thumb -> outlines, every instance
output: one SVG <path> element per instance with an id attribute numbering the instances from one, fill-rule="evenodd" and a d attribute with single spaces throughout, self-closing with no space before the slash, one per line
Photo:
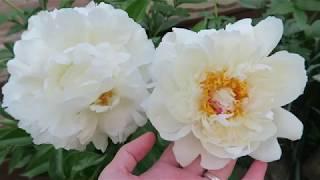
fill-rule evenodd
<path id="1" fill-rule="evenodd" d="M 118 152 L 115 157 L 110 164 L 109 163 L 110 168 L 123 169 L 127 171 L 128 172 L 132 172 L 135 167 L 139 161 L 141 161 L 151 149 L 155 142 L 155 136 L 152 132 L 148 132 L 133 141 L 128 143 L 121 148 Z"/>

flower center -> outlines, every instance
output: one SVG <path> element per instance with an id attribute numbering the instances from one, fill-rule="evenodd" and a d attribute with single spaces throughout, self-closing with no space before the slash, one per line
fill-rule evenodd
<path id="1" fill-rule="evenodd" d="M 102 106 L 108 106 L 112 98 L 114 93 L 113 93 L 112 89 L 111 91 L 104 92 L 104 93 L 100 95 L 98 99 L 94 102 L 94 104 Z"/>
<path id="2" fill-rule="evenodd" d="M 219 72 L 210 72 L 206 73 L 206 77 L 200 84 L 202 90 L 202 94 L 200 102 L 200 110 L 205 113 L 209 116 L 213 115 L 226 114 L 232 115 L 232 117 L 238 116 L 243 114 L 243 104 L 244 100 L 248 98 L 248 86 L 246 82 L 242 80 L 232 77 L 228 77 L 224 70 Z"/>
<path id="3" fill-rule="evenodd" d="M 119 103 L 120 99 L 116 94 L 114 90 L 110 90 L 110 91 L 105 92 L 100 95 L 89 107 L 92 111 L 94 111 L 98 113 L 105 112 L 111 109 Z"/>

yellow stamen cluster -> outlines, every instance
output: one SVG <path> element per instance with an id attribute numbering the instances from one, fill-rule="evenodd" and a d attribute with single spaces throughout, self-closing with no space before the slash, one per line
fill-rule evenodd
<path id="1" fill-rule="evenodd" d="M 234 108 L 232 112 L 226 112 L 229 114 L 233 113 L 233 116 L 243 115 L 243 108 L 242 103 L 243 99 L 247 98 L 248 96 L 248 86 L 246 82 L 238 79 L 237 78 L 229 77 L 226 75 L 226 71 L 220 71 L 218 72 L 209 72 L 206 74 L 206 78 L 202 81 L 201 80 L 200 85 L 202 89 L 202 95 L 200 105 L 200 109 L 201 111 L 206 113 L 208 116 L 213 115 L 219 114 L 215 106 L 211 103 L 213 94 L 223 88 L 227 88 L 231 89 L 235 96 Z"/>
<path id="2" fill-rule="evenodd" d="M 114 93 L 112 92 L 114 91 L 108 91 L 100 95 L 98 99 L 96 100 L 94 104 L 98 105 L 105 106 L 109 105 L 111 99 Z"/>

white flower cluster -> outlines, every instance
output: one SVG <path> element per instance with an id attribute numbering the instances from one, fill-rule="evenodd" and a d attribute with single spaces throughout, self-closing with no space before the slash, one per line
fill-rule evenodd
<path id="1" fill-rule="evenodd" d="M 175 29 L 164 36 L 159 46 L 156 50 L 142 27 L 129 18 L 127 13 L 104 3 L 97 4 L 91 3 L 86 7 L 62 9 L 50 12 L 44 11 L 30 18 L 28 30 L 23 33 L 21 38 L 14 46 L 15 57 L 8 62 L 9 80 L 3 89 L 3 105 L 8 113 L 19 120 L 19 126 L 31 134 L 35 144 L 52 144 L 58 148 L 85 150 L 86 145 L 92 142 L 96 148 L 105 151 L 107 147 L 109 138 L 115 143 L 121 143 L 140 126 L 145 124 L 148 117 L 163 139 L 174 141 L 173 151 L 177 160 L 182 166 L 186 166 L 200 155 L 202 168 L 211 169 L 220 169 L 232 159 L 247 155 L 266 162 L 280 159 L 281 151 L 277 138 L 300 139 L 304 126 L 295 116 L 281 107 L 297 98 L 303 92 L 307 79 L 304 67 L 304 60 L 301 56 L 284 51 L 270 54 L 280 40 L 283 32 L 282 20 L 272 17 L 263 20 L 255 26 L 251 26 L 251 19 L 243 19 L 220 30 L 203 30 L 197 33 L 184 29 Z M 148 88 L 151 79 L 154 86 L 150 95 Z"/>

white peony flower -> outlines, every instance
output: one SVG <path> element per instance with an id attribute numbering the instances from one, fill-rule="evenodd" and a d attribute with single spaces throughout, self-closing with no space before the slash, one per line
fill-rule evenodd
<path id="1" fill-rule="evenodd" d="M 152 67 L 152 75 L 155 82 L 155 88 L 151 96 L 144 104 L 148 117 L 165 140 L 175 141 L 173 149 L 177 161 L 184 167 L 189 164 L 200 154 L 202 167 L 209 169 L 218 169 L 223 167 L 232 159 L 247 155 L 259 160 L 268 162 L 280 159 L 281 151 L 277 137 L 295 140 L 301 137 L 303 125 L 295 116 L 281 107 L 297 98 L 303 92 L 307 79 L 304 67 L 304 60 L 301 56 L 284 51 L 277 52 L 268 56 L 278 43 L 283 33 L 283 25 L 280 19 L 269 17 L 253 27 L 250 19 L 244 19 L 232 24 L 221 30 L 204 30 L 197 33 L 183 29 L 173 29 L 173 32 L 166 34 L 156 51 L 156 58 Z"/>
<path id="2" fill-rule="evenodd" d="M 144 29 L 128 17 L 127 13 L 104 3 L 97 5 L 91 2 L 87 7 L 56 10 L 49 12 L 42 12 L 30 18 L 28 30 L 22 34 L 21 40 L 17 41 L 14 47 L 15 58 L 8 62 L 8 70 L 10 74 L 10 79 L 3 89 L 4 98 L 3 105 L 12 116 L 19 120 L 19 126 L 32 135 L 35 144 L 49 143 L 59 148 L 83 150 L 90 141 L 97 148 L 104 151 L 108 144 L 108 136 L 115 143 L 124 142 L 129 135 L 146 122 L 146 117 L 140 113 L 140 104 L 149 94 L 147 90 L 144 74 L 146 66 L 153 57 L 155 51 L 152 42 L 148 40 Z"/>

